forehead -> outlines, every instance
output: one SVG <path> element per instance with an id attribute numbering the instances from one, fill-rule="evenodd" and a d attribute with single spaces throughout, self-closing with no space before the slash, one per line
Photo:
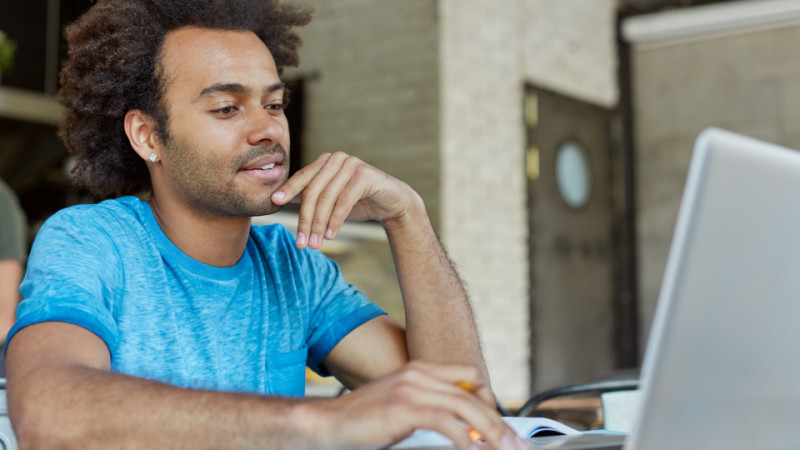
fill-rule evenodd
<path id="1" fill-rule="evenodd" d="M 275 83 L 279 78 L 273 57 L 263 42 L 251 31 L 238 31 L 216 30 L 193 27 L 186 27 L 169 32 L 166 36 L 163 45 L 161 63 L 168 86 L 167 91 L 172 91 L 174 86 L 198 91 L 213 84 L 233 82 L 255 87 Z"/>

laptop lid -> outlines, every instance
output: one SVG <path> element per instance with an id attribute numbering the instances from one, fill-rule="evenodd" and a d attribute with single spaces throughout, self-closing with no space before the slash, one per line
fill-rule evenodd
<path id="1" fill-rule="evenodd" d="M 766 448 L 800 448 L 800 153 L 720 129 L 703 130 L 696 142 L 642 370 L 641 406 L 625 448 L 641 449 L 710 448 L 741 449 Z"/>

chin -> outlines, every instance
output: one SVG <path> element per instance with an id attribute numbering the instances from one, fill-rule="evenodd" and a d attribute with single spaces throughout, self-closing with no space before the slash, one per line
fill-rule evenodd
<path id="1" fill-rule="evenodd" d="M 209 208 L 216 211 L 220 215 L 224 216 L 247 217 L 254 217 L 272 214 L 280 210 L 282 206 L 274 204 L 268 199 L 261 201 L 257 201 L 253 199 L 247 200 L 239 196 L 238 201 L 229 199 L 226 205 L 221 205 L 217 202 L 216 207 Z"/>
<path id="2" fill-rule="evenodd" d="M 268 206 L 264 208 L 263 209 L 261 213 L 256 215 L 268 215 L 273 214 L 281 210 L 282 209 L 282 205 L 276 205 L 270 202 Z"/>

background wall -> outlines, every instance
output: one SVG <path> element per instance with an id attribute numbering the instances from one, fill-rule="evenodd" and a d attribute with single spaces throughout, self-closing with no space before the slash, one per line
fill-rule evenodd
<path id="1" fill-rule="evenodd" d="M 694 141 L 701 130 L 708 126 L 717 126 L 794 148 L 800 148 L 800 61 L 797 56 L 797 44 L 800 40 L 800 3 L 772 0 L 755 2 L 735 2 L 632 18 L 626 24 L 627 39 L 632 42 L 632 69 L 635 145 L 638 243 L 639 247 L 642 342 L 646 341 L 661 283 Z"/>
<path id="2" fill-rule="evenodd" d="M 617 75 L 616 10 L 618 1 L 614 0 L 518 0 L 520 10 L 515 14 L 521 42 L 524 76 L 530 82 L 551 90 L 604 107 L 615 107 L 619 98 L 619 83 Z"/>

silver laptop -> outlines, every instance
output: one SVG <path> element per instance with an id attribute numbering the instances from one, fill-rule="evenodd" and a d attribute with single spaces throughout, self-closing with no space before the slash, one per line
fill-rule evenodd
<path id="1" fill-rule="evenodd" d="M 702 131 L 696 142 L 642 370 L 640 406 L 624 448 L 637 450 L 684 449 L 800 449 L 800 153 L 720 129 L 712 128 Z M 604 443 L 566 437 L 538 439 L 541 448 L 607 448 Z"/>
<path id="2" fill-rule="evenodd" d="M 713 127 L 702 132 L 697 139 L 642 370 L 642 405 L 626 448 L 641 449 L 709 448 L 720 449 L 781 449 L 800 448 L 800 153 Z"/>

